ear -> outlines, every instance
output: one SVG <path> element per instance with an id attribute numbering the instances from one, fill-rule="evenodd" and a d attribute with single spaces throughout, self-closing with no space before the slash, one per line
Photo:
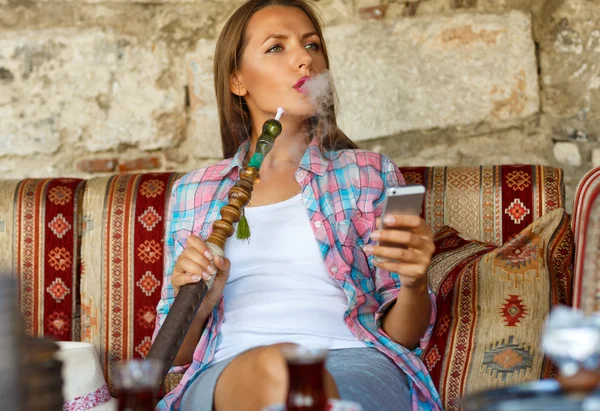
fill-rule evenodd
<path id="1" fill-rule="evenodd" d="M 245 96 L 247 94 L 247 90 L 245 86 L 241 75 L 236 71 L 230 75 L 230 90 L 232 93 L 241 97 Z"/>

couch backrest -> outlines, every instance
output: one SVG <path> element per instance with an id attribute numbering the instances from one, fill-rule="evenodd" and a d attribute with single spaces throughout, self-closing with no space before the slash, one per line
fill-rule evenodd
<path id="1" fill-rule="evenodd" d="M 172 183 L 181 175 L 176 173 L 146 173 L 142 174 L 125 174 L 87 180 L 83 205 L 83 220 L 81 252 L 81 340 L 94 344 L 100 354 L 100 359 L 109 383 L 112 363 L 131 358 L 145 358 L 151 345 L 151 338 L 155 323 L 156 307 L 159 300 L 163 276 L 163 247 L 164 225 Z"/>
<path id="2" fill-rule="evenodd" d="M 427 189 L 423 217 L 435 231 L 445 225 L 453 227 L 462 233 L 480 241 L 500 245 L 529 225 L 532 221 L 549 212 L 565 206 L 565 194 L 562 169 L 545 166 L 525 165 L 492 165 L 488 166 L 418 167 L 400 167 L 407 184 L 424 184 Z"/>
<path id="3" fill-rule="evenodd" d="M 13 273 L 19 276 L 21 308 L 26 333 L 33 336 L 48 337 L 58 340 L 78 340 L 80 336 L 79 327 L 79 238 L 80 210 L 85 180 L 79 179 L 54 178 L 50 179 L 26 179 L 19 181 L 0 181 L 0 273 L 5 274 Z"/>
<path id="4" fill-rule="evenodd" d="M 96 346 L 109 383 L 112 362 L 147 356 L 153 331 L 156 305 L 159 299 L 162 280 L 164 222 L 172 183 L 182 174 L 174 173 L 142 173 L 96 178 L 85 181 L 69 179 L 25 180 L 18 182 L 0 181 L 0 237 L 7 246 L 0 249 L 0 267 L 21 276 L 23 313 L 30 317 L 27 330 L 29 334 L 90 342 Z M 540 216 L 564 205 L 564 190 L 562 170 L 550 167 L 526 165 L 505 165 L 501 166 L 447 167 L 420 167 L 400 168 L 408 183 L 423 183 L 427 188 L 423 218 L 435 229 L 447 224 L 474 238 L 499 245 Z M 66 253 L 50 254 L 57 247 L 70 253 L 72 262 L 81 261 L 61 271 L 54 268 L 66 264 Z M 52 220 L 56 230 L 67 230 L 59 239 L 50 226 Z M 48 333 L 62 324 L 63 333 Z M 77 289 L 79 283 L 79 264 L 81 268 L 80 294 Z M 60 223 L 58 214 L 62 215 L 67 223 Z M 48 298 L 53 293 L 63 299 Z M 63 314 L 57 316 L 59 303 Z M 81 249 L 76 243 L 81 235 Z"/>
<path id="5" fill-rule="evenodd" d="M 154 322 L 154 310 L 159 298 L 162 275 L 162 235 L 168 197 L 173 181 L 180 176 L 174 173 L 125 175 L 92 179 L 87 182 L 83 210 L 84 233 L 82 239 L 82 275 L 81 296 L 82 340 L 94 343 L 101 354 L 104 367 L 109 371 L 112 362 L 130 358 L 144 357 L 148 351 Z M 424 183 L 427 188 L 424 216 L 433 229 L 446 225 L 452 225 L 464 233 L 478 239 L 500 245 L 512 235 L 519 232 L 537 217 L 564 205 L 564 189 L 561 170 L 549 167 L 525 165 L 512 166 L 401 168 L 408 183 Z"/>
<path id="6" fill-rule="evenodd" d="M 587 315 L 593 312 L 600 312 L 600 167 L 588 172 L 580 181 L 577 188 L 574 203 L 572 225 L 576 247 L 575 251 L 574 274 L 573 306 L 581 308 Z"/>

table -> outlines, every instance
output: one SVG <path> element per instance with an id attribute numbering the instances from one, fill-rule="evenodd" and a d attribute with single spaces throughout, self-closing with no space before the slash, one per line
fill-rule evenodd
<path id="1" fill-rule="evenodd" d="M 562 391 L 558 382 L 552 379 L 546 379 L 499 389 L 483 391 L 465 396 L 459 403 L 463 411 L 600 411 L 600 388 L 590 394 L 568 394 Z"/>

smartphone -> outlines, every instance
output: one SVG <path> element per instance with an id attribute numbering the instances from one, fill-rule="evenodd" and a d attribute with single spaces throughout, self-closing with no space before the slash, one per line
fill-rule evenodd
<path id="1" fill-rule="evenodd" d="M 391 187 L 386 190 L 386 196 L 384 201 L 383 212 L 381 216 L 381 221 L 379 229 L 385 228 L 383 220 L 387 214 L 408 214 L 417 216 L 421 216 L 425 194 L 425 186 L 421 185 L 408 185 L 404 186 Z M 384 242 L 378 242 L 377 245 L 386 246 L 388 245 Z M 383 261 L 385 260 L 380 258 L 379 260 Z"/>

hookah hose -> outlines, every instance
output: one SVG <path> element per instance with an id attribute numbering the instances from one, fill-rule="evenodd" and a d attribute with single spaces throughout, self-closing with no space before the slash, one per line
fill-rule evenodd
<path id="1" fill-rule="evenodd" d="M 283 108 L 279 108 L 275 118 L 267 120 L 263 125 L 261 134 L 256 144 L 255 152 L 247 166 L 243 168 L 240 174 L 240 178 L 230 190 L 228 194 L 228 203 L 220 211 L 221 218 L 213 223 L 213 229 L 205 243 L 214 255 L 224 256 L 225 242 L 234 232 L 233 222 L 239 222 L 243 208 L 250 200 L 254 185 L 259 178 L 259 170 L 266 155 L 270 152 L 277 137 L 281 134 L 282 126 L 279 120 L 283 112 Z M 214 275 L 211 280 L 188 284 L 181 287 L 146 358 L 160 360 L 162 368 L 159 381 L 162 384 L 184 339 L 196 313 L 200 306 L 207 292 L 211 288 L 214 281 Z"/>

